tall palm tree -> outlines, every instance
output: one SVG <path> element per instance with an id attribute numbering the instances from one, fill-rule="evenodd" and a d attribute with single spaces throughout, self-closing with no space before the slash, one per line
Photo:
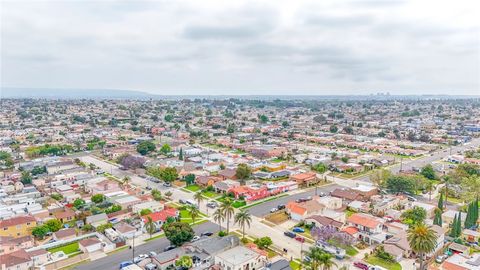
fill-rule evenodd
<path id="1" fill-rule="evenodd" d="M 436 244 L 438 235 L 431 227 L 429 227 L 422 223 L 414 225 L 407 231 L 407 239 L 412 250 L 419 256 L 420 262 L 420 270 L 425 270 L 424 260 L 425 262 L 425 255 L 431 252 L 435 249 Z"/>
<path id="2" fill-rule="evenodd" d="M 200 215 L 200 212 L 198 208 L 194 206 L 189 206 L 188 209 L 188 211 L 192 220 L 192 223 L 195 223 L 195 219 Z"/>
<path id="3" fill-rule="evenodd" d="M 323 267 L 323 270 L 331 270 L 335 264 L 336 267 L 337 265 L 336 263 L 332 261 L 333 256 L 331 254 L 325 253 L 319 256 L 320 265 L 324 266 Z"/>
<path id="4" fill-rule="evenodd" d="M 225 199 L 220 208 L 221 208 L 225 216 L 227 224 L 227 234 L 229 231 L 229 224 L 230 220 L 234 214 L 235 210 L 233 206 L 232 205 L 232 201 L 228 198 L 226 199 Z"/>
<path id="5" fill-rule="evenodd" d="M 125 186 L 125 188 L 128 184 L 130 180 L 130 177 L 129 176 L 125 176 L 122 180 L 122 186 Z"/>
<path id="6" fill-rule="evenodd" d="M 242 229 L 242 238 L 245 238 L 245 227 L 248 226 L 249 228 L 252 220 L 251 214 L 247 211 L 242 210 L 235 215 L 234 219 L 235 223 L 238 223 Z"/>
<path id="7" fill-rule="evenodd" d="M 199 210 L 200 208 L 200 204 L 204 199 L 204 198 L 200 191 L 198 193 L 197 191 L 194 195 L 194 199 L 196 200 Z"/>
<path id="8" fill-rule="evenodd" d="M 305 256 L 309 258 L 310 259 L 308 263 L 311 270 L 319 270 L 321 265 L 321 257 L 324 253 L 325 252 L 318 247 L 314 246 L 311 246 L 309 250 L 305 252 Z"/>
<path id="9" fill-rule="evenodd" d="M 218 209 L 214 212 L 212 216 L 213 216 L 214 221 L 218 222 L 219 226 L 220 231 L 221 229 L 221 225 L 222 221 L 226 218 L 225 217 L 223 210 L 220 208 L 216 208 Z"/>
<path id="10" fill-rule="evenodd" d="M 156 231 L 156 227 L 155 224 L 150 216 L 147 217 L 147 222 L 145 224 L 145 228 L 148 233 L 149 233 L 150 237 L 151 239 L 152 237 L 152 236 L 155 232 Z"/>

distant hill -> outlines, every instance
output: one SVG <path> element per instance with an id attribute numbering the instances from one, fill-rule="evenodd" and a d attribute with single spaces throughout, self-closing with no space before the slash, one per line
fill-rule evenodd
<path id="1" fill-rule="evenodd" d="M 141 91 L 106 89 L 61 89 L 39 88 L 22 88 L 4 87 L 0 89 L 0 98 L 33 98 L 56 99 L 104 99 L 108 98 L 113 99 L 146 99 L 155 97 L 156 96 Z"/>

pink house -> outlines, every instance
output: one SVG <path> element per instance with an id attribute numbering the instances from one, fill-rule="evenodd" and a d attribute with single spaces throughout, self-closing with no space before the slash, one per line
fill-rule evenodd
<path id="1" fill-rule="evenodd" d="M 237 186 L 239 187 L 234 187 L 228 190 L 228 192 L 232 192 L 235 196 L 236 199 L 240 199 L 238 198 L 243 197 L 248 201 L 252 201 L 261 199 L 270 196 L 270 192 L 268 190 L 266 186 L 255 187 L 249 186 Z"/>

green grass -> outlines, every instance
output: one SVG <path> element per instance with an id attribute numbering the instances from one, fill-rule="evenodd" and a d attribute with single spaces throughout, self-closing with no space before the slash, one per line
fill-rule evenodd
<path id="1" fill-rule="evenodd" d="M 108 252 L 107 255 L 113 254 L 117 252 L 121 251 L 129 247 L 128 245 L 124 245 L 124 246 L 117 248 L 112 251 Z"/>
<path id="2" fill-rule="evenodd" d="M 275 158 L 271 160 L 269 160 L 273 163 L 279 163 L 285 161 L 283 159 Z"/>
<path id="3" fill-rule="evenodd" d="M 293 270 L 297 270 L 300 269 L 301 265 L 298 261 L 294 260 L 293 260 L 291 261 L 290 262 L 290 266 Z"/>
<path id="4" fill-rule="evenodd" d="M 346 254 L 350 256 L 354 256 L 360 252 L 355 248 L 351 246 L 349 246 L 345 248 L 346 252 Z"/>
<path id="5" fill-rule="evenodd" d="M 54 253 L 59 251 L 63 251 L 66 255 L 74 253 L 78 251 L 79 251 L 79 246 L 78 242 L 73 242 L 73 243 L 49 249 L 48 250 L 49 252 Z"/>
<path id="6" fill-rule="evenodd" d="M 202 195 L 208 198 L 215 198 L 219 196 L 220 194 L 217 193 L 213 191 L 202 191 Z"/>
<path id="7" fill-rule="evenodd" d="M 165 236 L 164 233 L 162 233 L 156 236 L 154 236 L 150 238 L 143 240 L 146 242 L 151 241 L 156 239 L 161 238 Z"/>
<path id="8" fill-rule="evenodd" d="M 192 192 L 196 192 L 200 190 L 201 188 L 197 185 L 193 184 L 195 185 L 190 185 L 185 187 L 184 189 L 185 189 Z"/>
<path id="9" fill-rule="evenodd" d="M 241 201 L 237 200 L 233 202 L 232 205 L 234 208 L 238 208 L 246 205 L 246 202 L 245 201 Z"/>
<path id="10" fill-rule="evenodd" d="M 354 214 L 355 212 L 356 214 L 356 212 L 349 209 L 346 209 L 345 212 L 347 218 Z"/>
<path id="11" fill-rule="evenodd" d="M 402 270 L 402 268 L 400 264 L 396 262 L 389 262 L 375 256 L 371 256 L 365 261 L 371 264 L 380 266 L 385 268 L 389 270 Z"/>

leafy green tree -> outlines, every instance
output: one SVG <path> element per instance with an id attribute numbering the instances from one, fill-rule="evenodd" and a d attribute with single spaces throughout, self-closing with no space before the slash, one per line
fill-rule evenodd
<path id="1" fill-rule="evenodd" d="M 96 194 L 91 197 L 91 201 L 98 204 L 98 203 L 102 203 L 106 198 L 105 195 L 101 194 Z"/>
<path id="2" fill-rule="evenodd" d="M 323 250 L 316 246 L 311 246 L 308 251 L 305 252 L 305 256 L 310 258 L 308 265 L 311 270 L 319 270 L 322 262 L 321 256 L 326 253 Z"/>
<path id="3" fill-rule="evenodd" d="M 440 226 L 442 226 L 443 223 L 442 218 L 442 211 L 438 208 L 435 209 L 435 214 L 433 222 L 433 224 Z"/>
<path id="4" fill-rule="evenodd" d="M 113 227 L 112 223 L 108 223 L 101 225 L 96 228 L 96 231 L 100 233 L 104 233 L 106 229 L 112 228 Z"/>
<path id="5" fill-rule="evenodd" d="M 21 182 L 25 185 L 31 184 L 32 182 L 32 180 L 31 173 L 27 171 L 23 171 L 21 174 Z"/>
<path id="6" fill-rule="evenodd" d="M 325 173 L 328 169 L 328 167 L 323 163 L 318 163 L 314 165 L 312 165 L 312 170 L 314 170 L 319 173 Z"/>
<path id="7" fill-rule="evenodd" d="M 181 147 L 179 151 L 179 157 L 178 155 L 179 160 L 183 160 L 184 158 L 183 154 L 183 150 Z"/>
<path id="8" fill-rule="evenodd" d="M 251 175 L 252 171 L 250 167 L 246 164 L 242 163 L 243 164 L 239 164 L 236 170 L 236 174 L 235 174 L 238 179 L 243 180 L 248 179 Z"/>
<path id="9" fill-rule="evenodd" d="M 261 123 L 267 123 L 269 120 L 267 116 L 262 114 L 263 115 L 259 115 L 258 117 Z"/>
<path id="10" fill-rule="evenodd" d="M 236 224 L 237 222 L 242 230 L 242 238 L 245 238 L 245 228 L 246 226 L 250 227 L 252 220 L 251 214 L 248 211 L 242 210 L 235 215 L 234 220 Z"/>
<path id="11" fill-rule="evenodd" d="M 443 213 L 444 205 L 443 193 L 440 193 L 440 199 L 439 197 L 437 208 L 441 210 Z"/>
<path id="12" fill-rule="evenodd" d="M 178 174 L 176 168 L 174 167 L 167 167 L 161 170 L 160 179 L 164 180 L 166 182 L 172 182 L 178 178 Z"/>
<path id="13" fill-rule="evenodd" d="M 462 191 L 462 198 L 466 201 L 472 201 L 479 197 L 480 197 L 480 175 L 472 175 L 462 179 L 461 183 Z"/>
<path id="14" fill-rule="evenodd" d="M 82 199 L 79 198 L 75 200 L 73 204 L 73 206 L 77 209 L 79 209 L 85 205 L 85 201 Z"/>
<path id="15" fill-rule="evenodd" d="M 107 214 L 117 212 L 122 210 L 122 207 L 120 206 L 121 205 L 115 204 L 113 205 L 109 208 L 105 210 L 106 215 Z"/>
<path id="16" fill-rule="evenodd" d="M 334 267 L 332 266 L 337 266 L 337 265 L 333 260 L 333 255 L 332 255 L 328 253 L 325 253 L 320 256 L 319 261 L 320 265 L 324 266 L 323 267 L 323 270 L 330 270 Z"/>
<path id="17" fill-rule="evenodd" d="M 62 222 L 60 220 L 56 219 L 51 219 L 47 221 L 46 221 L 44 225 L 50 232 L 54 232 L 59 231 L 62 227 Z"/>
<path id="18" fill-rule="evenodd" d="M 181 246 L 183 243 L 191 241 L 195 234 L 193 230 L 189 224 L 180 222 L 171 222 L 173 223 L 164 224 L 162 227 L 167 238 L 171 243 L 172 244 L 176 246 Z"/>
<path id="19" fill-rule="evenodd" d="M 40 239 L 43 239 L 45 236 L 49 231 L 49 230 L 46 226 L 42 225 L 43 226 L 36 226 L 36 227 L 32 229 L 32 235 Z"/>
<path id="20" fill-rule="evenodd" d="M 396 192 L 400 193 L 401 192 L 405 192 L 414 193 L 415 191 L 415 185 L 411 179 L 403 176 L 392 176 L 387 179 L 386 184 L 386 188 L 391 192 Z"/>
<path id="21" fill-rule="evenodd" d="M 137 152 L 141 154 L 142 155 L 146 155 L 151 152 L 155 151 L 156 147 L 154 143 L 151 141 L 141 141 L 137 146 Z"/>
<path id="22" fill-rule="evenodd" d="M 189 174 L 185 176 L 185 180 L 187 185 L 191 185 L 194 184 L 195 179 L 195 175 L 193 174 Z"/>
<path id="23" fill-rule="evenodd" d="M 193 261 L 191 257 L 187 255 L 185 255 L 181 257 L 176 261 L 175 262 L 175 266 L 181 267 L 185 269 L 189 269 L 193 267 Z"/>
<path id="24" fill-rule="evenodd" d="M 171 152 L 171 148 L 169 144 L 163 144 L 160 150 L 160 152 L 164 154 L 165 155 L 169 154 Z"/>
<path id="25" fill-rule="evenodd" d="M 414 225 L 417 224 L 422 223 L 425 221 L 427 213 L 426 213 L 425 209 L 415 206 L 414 208 L 404 211 L 401 216 L 403 218 L 403 222 L 410 225 Z"/>
<path id="26" fill-rule="evenodd" d="M 144 216 L 152 213 L 152 210 L 147 208 L 146 209 L 142 209 L 140 212 L 140 216 Z"/>
<path id="27" fill-rule="evenodd" d="M 378 169 L 373 171 L 369 178 L 370 178 L 370 180 L 378 186 L 383 186 L 386 181 L 390 176 L 391 178 L 391 173 L 389 170 L 385 169 Z"/>
<path id="28" fill-rule="evenodd" d="M 174 118 L 173 115 L 169 114 L 168 114 L 164 116 L 164 120 L 167 122 L 171 122 L 173 119 Z"/>
<path id="29" fill-rule="evenodd" d="M 420 174 L 424 176 L 426 178 L 432 180 L 436 179 L 437 177 L 433 167 L 431 164 L 428 164 L 421 169 Z"/>
<path id="30" fill-rule="evenodd" d="M 331 133 L 337 133 L 338 131 L 338 127 L 335 125 L 331 125 L 329 129 Z"/>
<path id="31" fill-rule="evenodd" d="M 434 250 L 436 246 L 438 236 L 436 232 L 431 228 L 422 223 L 418 223 L 408 229 L 407 234 L 407 239 L 412 250 L 419 256 L 420 264 L 420 270 L 425 270 L 425 264 L 424 266 L 425 259 L 425 255 L 428 254 Z"/>
<path id="32" fill-rule="evenodd" d="M 255 239 L 254 243 L 256 244 L 258 248 L 263 249 L 267 249 L 271 244 L 272 246 L 273 242 L 270 237 L 266 236 L 267 237 L 263 237 Z"/>

